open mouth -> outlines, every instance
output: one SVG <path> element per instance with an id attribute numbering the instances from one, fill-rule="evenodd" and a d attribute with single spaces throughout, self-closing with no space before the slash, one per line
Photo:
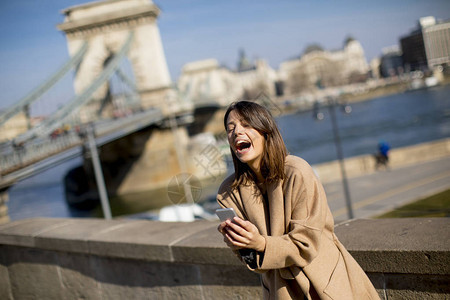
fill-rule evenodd
<path id="1" fill-rule="evenodd" d="M 241 140 L 240 140 L 235 143 L 235 147 L 238 152 L 244 152 L 250 148 L 251 147 L 251 143 L 249 141 Z"/>

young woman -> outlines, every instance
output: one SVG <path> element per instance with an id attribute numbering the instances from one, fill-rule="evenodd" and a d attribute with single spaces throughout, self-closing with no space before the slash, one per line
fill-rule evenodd
<path id="1" fill-rule="evenodd" d="M 244 101 L 231 104 L 225 115 L 224 120 L 235 168 L 235 173 L 225 180 L 219 189 L 217 200 L 222 207 L 233 207 L 239 217 L 221 223 L 218 228 L 228 246 L 240 257 L 250 270 L 261 273 L 264 299 L 379 299 L 377 292 L 364 272 L 335 236 L 333 217 L 328 206 L 324 190 L 309 164 L 301 158 L 289 155 L 277 126 L 269 111 L 256 103 Z"/>

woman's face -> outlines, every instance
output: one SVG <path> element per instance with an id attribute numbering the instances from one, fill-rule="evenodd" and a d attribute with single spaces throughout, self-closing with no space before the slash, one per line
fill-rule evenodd
<path id="1" fill-rule="evenodd" d="M 259 132 L 244 121 L 240 119 L 237 113 L 234 110 L 229 113 L 227 120 L 227 131 L 228 141 L 232 150 L 236 156 L 242 163 L 246 163 L 255 173 L 259 173 L 260 163 L 263 156 L 264 146 L 264 137 Z"/>

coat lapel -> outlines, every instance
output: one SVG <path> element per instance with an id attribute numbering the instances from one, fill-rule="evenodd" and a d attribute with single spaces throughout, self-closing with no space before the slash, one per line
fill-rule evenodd
<path id="1" fill-rule="evenodd" d="M 251 183 L 253 184 L 239 186 L 239 191 L 242 203 L 247 217 L 249 221 L 253 223 L 259 230 L 262 235 L 268 235 L 269 233 L 267 229 L 266 222 L 266 214 L 264 208 L 264 199 L 256 185 L 257 184 Z"/>
<path id="2" fill-rule="evenodd" d="M 280 236 L 285 233 L 284 204 L 284 200 L 282 186 L 282 182 L 278 180 L 278 182 L 270 184 L 267 188 L 267 192 L 269 205 L 270 227 L 270 236 Z"/>
<path id="3" fill-rule="evenodd" d="M 279 236 L 284 235 L 286 228 L 285 212 L 284 214 L 285 206 L 282 185 L 282 180 L 278 182 L 267 185 L 268 209 L 268 214 L 267 216 L 264 207 L 264 199 L 255 183 L 247 185 L 241 185 L 239 188 L 239 193 L 245 212 L 247 218 L 259 229 L 260 233 L 264 235 Z"/>

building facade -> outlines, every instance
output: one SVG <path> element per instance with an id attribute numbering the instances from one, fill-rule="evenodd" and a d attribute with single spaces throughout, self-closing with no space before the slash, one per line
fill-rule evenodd
<path id="1" fill-rule="evenodd" d="M 276 92 L 275 84 L 278 78 L 277 72 L 269 66 L 267 62 L 263 60 L 258 60 L 250 66 L 233 71 L 220 65 L 216 59 L 208 59 L 189 63 L 183 66 L 182 71 L 177 83 L 178 89 L 181 96 L 188 99 L 197 105 L 201 105 L 204 102 L 209 102 L 213 101 L 221 105 L 227 105 L 232 102 L 241 99 L 253 99 L 263 92 L 270 96 L 275 96 Z"/>
<path id="2" fill-rule="evenodd" d="M 366 80 L 369 69 L 361 44 L 355 40 L 350 38 L 346 40 L 344 49 L 336 51 L 326 51 L 319 47 L 310 47 L 302 57 L 281 63 L 278 70 L 274 69 L 264 60 L 249 61 L 241 49 L 236 71 L 221 66 L 216 59 L 210 59 L 188 63 L 182 69 L 177 85 L 181 95 L 188 98 L 198 105 L 204 99 L 210 99 L 222 105 L 226 105 L 239 99 L 255 99 L 262 94 L 272 97 L 287 96 L 313 92 L 319 87 L 333 87 L 355 82 L 360 82 Z"/>
<path id="3" fill-rule="evenodd" d="M 401 49 L 402 49 L 404 66 L 406 72 L 409 72 L 419 70 L 425 70 L 427 67 L 427 63 L 424 43 L 423 42 L 423 36 L 421 30 L 416 30 L 409 35 L 404 37 L 400 39 Z"/>
<path id="4" fill-rule="evenodd" d="M 423 35 L 428 67 L 432 68 L 436 67 L 440 65 L 450 65 L 450 21 L 438 23 L 430 26 L 425 26 L 423 29 Z"/>
<path id="5" fill-rule="evenodd" d="M 418 28 L 412 31 L 409 35 L 405 36 L 400 39 L 401 48 L 403 53 L 403 59 L 406 72 L 419 70 L 424 71 L 440 66 L 450 66 L 450 21 L 445 21 L 437 22 L 434 17 L 429 16 L 420 19 L 418 23 Z"/>
<path id="6" fill-rule="evenodd" d="M 313 91 L 318 88 L 332 87 L 365 80 L 369 69 L 362 46 L 357 40 L 350 38 L 346 40 L 343 50 L 334 51 L 327 51 L 317 47 L 309 48 L 300 58 L 284 62 L 280 66 L 279 73 L 281 79 L 285 82 L 287 93 L 292 94 L 296 94 Z"/>
<path id="7" fill-rule="evenodd" d="M 381 77 L 385 77 L 399 76 L 403 74 L 404 72 L 402 53 L 398 46 L 388 47 L 383 49 L 381 59 L 380 57 L 379 73 Z"/>

